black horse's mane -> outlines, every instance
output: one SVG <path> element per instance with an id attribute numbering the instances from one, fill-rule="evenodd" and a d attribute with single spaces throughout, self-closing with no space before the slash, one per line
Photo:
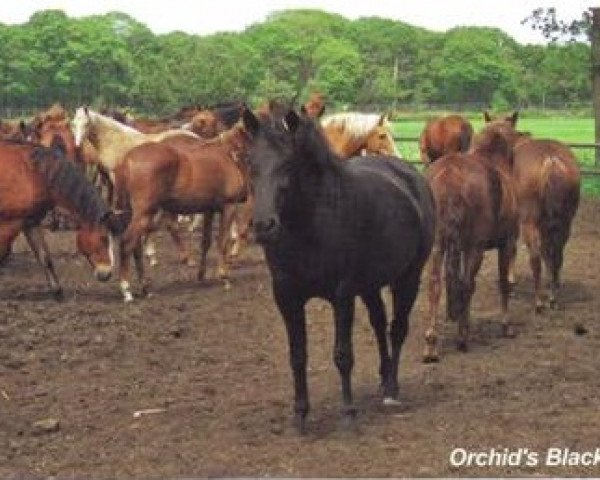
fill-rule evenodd
<path id="1" fill-rule="evenodd" d="M 106 204 L 97 191 L 88 181 L 79 167 L 65 157 L 64 145 L 59 137 L 55 137 L 51 147 L 33 144 L 33 149 L 30 157 L 37 171 L 45 180 L 49 189 L 66 198 L 83 220 L 95 224 L 100 223 L 109 212 Z"/>

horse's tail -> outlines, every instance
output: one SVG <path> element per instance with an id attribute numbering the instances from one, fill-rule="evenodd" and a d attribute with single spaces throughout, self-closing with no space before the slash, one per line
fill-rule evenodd
<path id="1" fill-rule="evenodd" d="M 96 224 L 104 222 L 110 214 L 110 210 L 95 188 L 90 183 L 79 168 L 65 157 L 64 145 L 54 141 L 51 147 L 36 146 L 32 151 L 31 158 L 35 169 L 44 179 L 49 191 L 57 197 L 64 200 L 65 206 L 82 220 L 89 223 Z"/>
<path id="2" fill-rule="evenodd" d="M 464 122 L 461 126 L 459 137 L 459 146 L 460 152 L 467 152 L 470 147 L 473 134 L 473 128 L 469 122 Z"/>
<path id="3" fill-rule="evenodd" d="M 573 182 L 570 176 L 566 166 L 558 156 L 550 155 L 543 159 L 541 174 L 542 210 L 543 219 L 542 223 L 545 233 L 549 236 L 562 238 L 562 242 L 566 242 L 570 231 L 570 224 L 579 203 L 579 185 Z"/>
<path id="4" fill-rule="evenodd" d="M 447 296 L 447 314 L 450 319 L 454 321 L 459 319 L 465 308 L 464 295 L 465 286 L 463 269 L 461 265 L 461 260 L 463 249 L 461 232 L 464 228 L 464 220 L 466 216 L 466 205 L 458 193 L 450 193 L 446 198 L 441 207 L 439 214 L 440 226 L 440 238 L 445 246 L 446 253 L 445 258 L 445 280 Z"/>

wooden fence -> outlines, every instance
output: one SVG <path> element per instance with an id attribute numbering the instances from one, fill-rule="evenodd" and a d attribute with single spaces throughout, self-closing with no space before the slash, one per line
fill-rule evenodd
<path id="1" fill-rule="evenodd" d="M 576 149 L 595 149 L 597 152 L 600 148 L 600 143 L 565 143 L 568 147 Z M 581 167 L 581 174 L 584 176 L 596 177 L 600 177 L 600 166 L 596 167 L 598 168 Z M 394 136 L 394 141 L 399 142 L 419 142 L 419 138 L 413 137 L 408 137 Z M 409 163 L 418 165 L 421 164 L 421 161 L 417 159 L 406 159 Z"/>

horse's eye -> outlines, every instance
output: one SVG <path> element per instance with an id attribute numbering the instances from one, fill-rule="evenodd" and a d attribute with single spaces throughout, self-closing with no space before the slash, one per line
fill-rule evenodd
<path id="1" fill-rule="evenodd" d="M 385 140 L 387 138 L 387 134 L 385 133 L 381 133 L 380 132 L 379 137 L 381 140 Z"/>

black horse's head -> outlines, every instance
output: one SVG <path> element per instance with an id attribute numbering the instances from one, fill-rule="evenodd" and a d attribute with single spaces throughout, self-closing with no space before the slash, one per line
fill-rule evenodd
<path id="1" fill-rule="evenodd" d="M 320 164 L 329 158 L 330 153 L 325 140 L 312 120 L 305 115 L 301 115 L 292 109 L 287 109 L 286 113 L 273 114 L 261 121 L 249 110 L 244 110 L 243 117 L 245 128 L 254 137 L 253 147 L 249 158 L 251 177 L 255 195 L 254 224 L 257 240 L 262 243 L 273 242 L 278 238 L 283 228 L 292 228 L 302 221 L 302 215 L 306 210 L 302 196 L 303 185 L 310 183 L 306 175 L 314 177 L 321 168 Z"/>

